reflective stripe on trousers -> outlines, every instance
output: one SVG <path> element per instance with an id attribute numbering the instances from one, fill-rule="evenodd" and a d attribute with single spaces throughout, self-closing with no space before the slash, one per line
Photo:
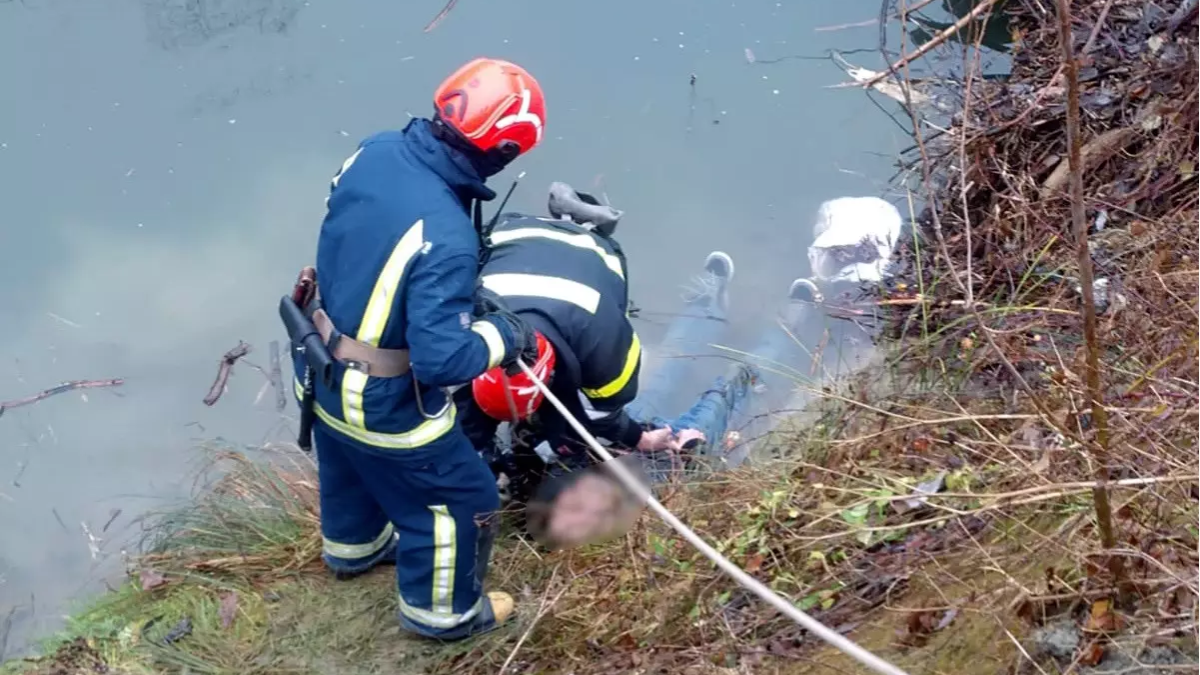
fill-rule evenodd
<path id="1" fill-rule="evenodd" d="M 493 474 L 461 431 L 456 430 L 429 446 L 436 458 L 427 463 L 406 461 L 403 455 L 372 453 L 318 425 L 314 430 L 320 482 L 321 526 L 326 548 L 325 563 L 335 571 L 361 572 L 364 561 L 373 564 L 382 560 L 390 539 L 385 535 L 393 530 L 400 623 L 408 631 L 441 639 L 456 639 L 491 627 L 495 621 L 483 588 L 500 503 Z M 340 557 L 347 553 L 363 554 L 355 558 Z"/>

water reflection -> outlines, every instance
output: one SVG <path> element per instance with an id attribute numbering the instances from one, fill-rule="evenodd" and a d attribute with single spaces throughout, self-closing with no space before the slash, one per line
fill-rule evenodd
<path id="1" fill-rule="evenodd" d="M 166 49 L 197 46 L 240 28 L 249 28 L 261 33 L 286 34 L 299 12 L 307 3 L 300 0 L 142 0 L 149 40 Z"/>

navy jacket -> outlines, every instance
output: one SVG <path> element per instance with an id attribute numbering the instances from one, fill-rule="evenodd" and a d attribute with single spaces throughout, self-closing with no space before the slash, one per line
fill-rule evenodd
<path id="1" fill-rule="evenodd" d="M 455 426 L 456 409 L 439 387 L 465 383 L 499 363 L 514 341 L 505 325 L 473 316 L 474 294 L 479 257 L 479 241 L 469 209 L 471 201 L 495 198 L 465 156 L 434 138 L 429 120 L 413 119 L 403 131 L 386 131 L 367 138 L 334 176 L 327 202 L 328 210 L 320 230 L 316 260 L 318 285 L 324 308 L 340 333 L 382 348 L 410 349 L 411 372 L 399 378 L 376 378 L 338 364 L 334 388 L 316 383 L 317 418 L 333 431 L 381 449 L 417 449 L 442 437 Z M 437 416 L 426 420 L 418 411 L 413 377 L 420 383 L 425 413 Z"/>
<path id="2" fill-rule="evenodd" d="M 614 242 L 571 222 L 506 213 L 490 235 L 490 253 L 480 273 L 480 283 L 502 297 L 508 309 L 546 336 L 556 350 L 556 366 L 549 388 L 596 437 L 629 447 L 637 445 L 644 427 L 627 416 L 623 408 L 637 395 L 641 358 L 641 343 L 627 316 L 628 304 L 625 264 Z M 566 421 L 549 402 L 543 402 L 533 419 L 540 439 L 548 441 L 553 448 L 584 448 Z M 483 450 L 490 441 L 494 425 L 482 425 L 482 431 L 471 432 L 477 426 L 474 421 L 464 424 L 476 447 Z"/>

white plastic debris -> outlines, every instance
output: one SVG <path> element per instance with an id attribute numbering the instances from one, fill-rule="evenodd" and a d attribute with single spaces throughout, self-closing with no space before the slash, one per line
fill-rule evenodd
<path id="1" fill-rule="evenodd" d="M 835 88 L 858 87 L 867 82 L 874 82 L 869 86 L 878 92 L 901 103 L 906 103 L 911 100 L 912 106 L 921 106 L 932 102 L 929 96 L 908 86 L 908 97 L 905 96 L 905 87 L 888 78 L 879 79 L 881 72 L 859 67 L 849 63 L 839 55 L 835 54 L 835 61 L 855 82 L 832 85 L 825 88 Z"/>
<path id="2" fill-rule="evenodd" d="M 817 279 L 828 282 L 838 281 L 879 282 L 888 275 L 888 267 L 892 253 L 899 240 L 902 218 L 895 206 L 879 197 L 841 197 L 824 202 L 820 207 L 813 228 L 814 240 L 808 250 L 811 272 Z"/>

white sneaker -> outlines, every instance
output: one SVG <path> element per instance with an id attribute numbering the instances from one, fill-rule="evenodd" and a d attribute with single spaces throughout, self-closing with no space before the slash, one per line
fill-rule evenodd
<path id="1" fill-rule="evenodd" d="M 693 281 L 694 286 L 685 293 L 684 300 L 688 305 L 707 296 L 713 299 L 717 308 L 723 311 L 727 311 L 729 307 L 728 285 L 734 274 L 734 264 L 731 257 L 726 253 L 719 251 L 714 251 L 706 257 L 704 267 L 706 273 L 696 276 Z"/>
<path id="2" fill-rule="evenodd" d="M 789 300 L 813 303 L 818 303 L 823 302 L 823 295 L 817 285 L 809 279 L 805 278 L 797 278 L 791 284 L 789 288 L 788 295 Z"/>
<path id="3" fill-rule="evenodd" d="M 706 258 L 704 268 L 716 276 L 722 278 L 727 283 L 732 280 L 735 270 L 733 259 L 726 253 L 721 251 L 712 251 Z"/>

